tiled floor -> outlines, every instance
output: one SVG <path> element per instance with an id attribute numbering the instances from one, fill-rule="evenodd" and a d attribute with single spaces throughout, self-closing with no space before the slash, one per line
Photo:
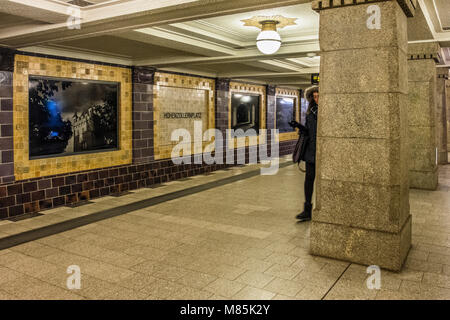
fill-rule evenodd
<path id="1" fill-rule="evenodd" d="M 381 290 L 369 290 L 366 285 L 367 267 L 308 255 L 309 223 L 296 223 L 294 217 L 303 202 L 302 175 L 295 166 L 284 167 L 274 176 L 256 176 L 117 216 L 6 249 L 0 251 L 0 299 L 426 299 L 450 299 L 450 165 L 440 168 L 440 185 L 437 192 L 411 190 L 410 201 L 413 218 L 413 245 L 403 271 L 399 274 L 382 270 Z M 257 166 L 245 166 L 230 170 L 225 170 L 179 182 L 172 182 L 155 189 L 142 189 L 121 197 L 106 197 L 81 207 L 53 209 L 42 216 L 16 222 L 0 222 L 0 238 L 85 215 L 161 195 L 257 169 Z M 81 290 L 67 290 L 67 267 L 76 264 L 81 270 Z"/>

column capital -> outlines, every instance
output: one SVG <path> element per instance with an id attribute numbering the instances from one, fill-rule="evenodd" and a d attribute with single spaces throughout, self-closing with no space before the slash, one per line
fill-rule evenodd
<path id="1" fill-rule="evenodd" d="M 137 83 L 146 84 L 150 84 L 150 85 L 154 84 L 154 77 L 156 70 L 155 68 L 149 67 L 133 67 L 133 81 Z"/>
<path id="2" fill-rule="evenodd" d="M 229 87 L 230 85 L 231 79 L 227 78 L 217 78 L 216 81 L 216 90 L 227 91 L 229 91 Z"/>
<path id="3" fill-rule="evenodd" d="M 0 71 L 14 72 L 14 58 L 16 51 L 8 48 L 0 47 Z"/>
<path id="4" fill-rule="evenodd" d="M 417 0 L 314 0 L 312 3 L 312 9 L 316 11 L 340 7 L 358 5 L 379 2 L 393 1 L 397 1 L 407 17 L 413 17 L 415 13 L 415 8 L 417 8 Z"/>
<path id="5" fill-rule="evenodd" d="M 277 86 L 275 85 L 267 85 L 266 88 L 267 95 L 271 96 L 275 96 L 276 94 L 276 90 Z"/>
<path id="6" fill-rule="evenodd" d="M 440 45 L 436 42 L 429 42 L 425 43 L 418 43 L 408 44 L 408 60 L 433 59 L 437 64 L 441 60 L 440 49 Z"/>

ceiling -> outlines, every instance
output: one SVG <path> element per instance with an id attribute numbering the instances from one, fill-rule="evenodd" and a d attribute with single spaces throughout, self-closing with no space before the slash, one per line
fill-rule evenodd
<path id="1" fill-rule="evenodd" d="M 158 1 L 138 0 L 5 0 L 8 4 L 0 6 L 0 44 L 24 50 L 128 65 L 151 66 L 163 70 L 183 72 L 214 77 L 221 77 L 293 87 L 304 87 L 310 85 L 310 74 L 319 72 L 320 56 L 313 56 L 320 51 L 318 33 L 320 15 L 313 11 L 309 0 L 162 0 Z M 439 41 L 442 47 L 442 63 L 450 65 L 450 11 L 450 0 L 418 0 L 420 7 L 415 17 L 408 20 L 408 37 L 410 42 Z M 265 56 L 256 49 L 255 40 L 260 30 L 255 27 L 245 27 L 242 21 L 257 15 L 282 15 L 289 18 L 297 18 L 295 26 L 289 26 L 279 30 L 283 43 L 281 48 L 275 55 Z M 80 7 L 82 23 L 80 30 L 68 30 L 66 22 L 69 17 L 67 7 L 76 5 Z M 41 12 L 37 21 L 36 11 Z"/>

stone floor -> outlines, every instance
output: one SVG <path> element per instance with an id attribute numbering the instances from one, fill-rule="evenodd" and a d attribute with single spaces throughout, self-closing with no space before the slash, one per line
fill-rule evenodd
<path id="1" fill-rule="evenodd" d="M 450 299 L 450 165 L 440 167 L 440 185 L 437 192 L 411 190 L 410 201 L 413 218 L 413 245 L 403 271 L 396 273 L 381 270 L 381 290 L 369 290 L 366 285 L 367 272 L 365 266 L 308 255 L 309 223 L 296 223 L 294 216 L 302 205 L 303 193 L 303 175 L 294 165 L 281 168 L 276 176 L 255 176 L 171 200 L 9 248 L 0 251 L 0 299 Z M 106 197 L 81 207 L 52 209 L 41 216 L 17 222 L 0 221 L 0 238 L 124 205 L 258 169 L 256 165 L 220 171 L 179 182 L 172 182 L 155 189 L 142 189 L 121 197 Z M 79 265 L 81 272 L 81 289 L 67 290 L 67 268 L 71 265 Z"/>

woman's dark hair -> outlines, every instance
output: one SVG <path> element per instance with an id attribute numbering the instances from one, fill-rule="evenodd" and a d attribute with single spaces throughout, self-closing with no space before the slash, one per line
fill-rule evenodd
<path id="1" fill-rule="evenodd" d="M 308 107 L 307 114 L 309 114 L 312 106 L 316 104 L 314 100 L 314 93 L 319 93 L 319 87 L 317 86 L 313 86 L 308 88 L 305 90 L 305 97 L 308 102 Z"/>

